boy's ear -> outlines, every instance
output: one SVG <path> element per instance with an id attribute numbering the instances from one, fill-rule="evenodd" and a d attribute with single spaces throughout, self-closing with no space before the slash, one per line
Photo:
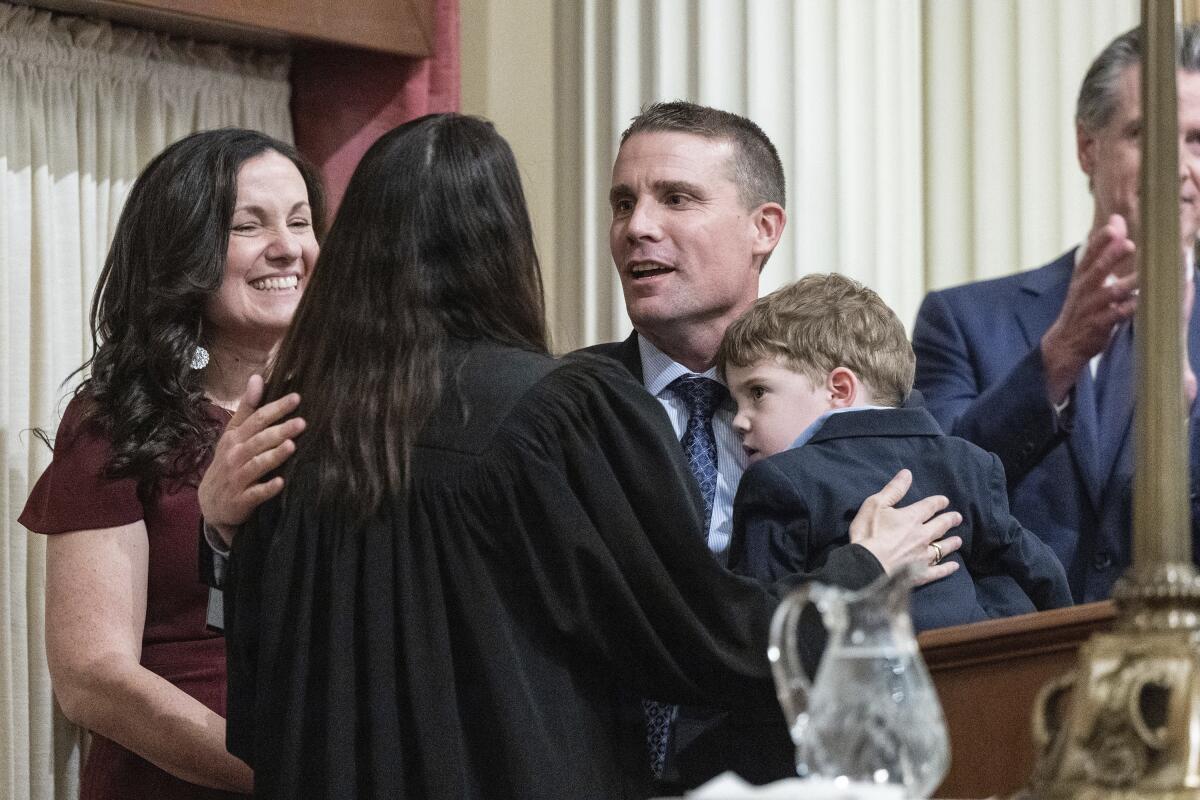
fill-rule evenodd
<path id="1" fill-rule="evenodd" d="M 850 369 L 843 367 L 837 367 L 829 373 L 827 380 L 827 389 L 830 394 L 830 402 L 834 408 L 846 408 L 854 405 L 858 399 L 860 385 L 856 375 Z"/>

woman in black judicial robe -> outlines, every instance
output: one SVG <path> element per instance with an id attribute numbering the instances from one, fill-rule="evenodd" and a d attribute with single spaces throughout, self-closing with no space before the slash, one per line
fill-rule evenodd
<path id="1" fill-rule="evenodd" d="M 765 655 L 767 626 L 775 601 L 761 586 L 729 574 L 711 557 L 701 536 L 702 508 L 680 449 L 660 405 L 616 363 L 588 355 L 555 360 L 546 354 L 541 284 L 519 178 L 509 147 L 487 122 L 456 114 L 417 119 L 385 135 L 368 151 L 353 178 L 267 388 L 268 399 L 298 390 L 308 426 L 285 470 L 287 490 L 258 510 L 235 540 L 226 590 L 230 750 L 254 766 L 256 796 L 267 798 L 509 798 L 538 799 L 646 797 L 651 793 L 639 696 L 743 710 L 779 720 Z M 865 549 L 852 545 L 827 566 L 843 584 L 863 585 L 882 571 Z"/>

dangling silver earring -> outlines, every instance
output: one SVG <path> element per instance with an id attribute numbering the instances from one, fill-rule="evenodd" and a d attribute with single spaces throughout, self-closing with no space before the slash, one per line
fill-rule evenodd
<path id="1" fill-rule="evenodd" d="M 204 322 L 202 314 L 197 321 L 197 331 L 196 336 L 197 344 L 191 356 L 190 363 L 191 370 L 202 370 L 207 366 L 210 360 L 210 355 L 206 348 L 199 343 L 203 336 L 203 328 Z"/>
<path id="2" fill-rule="evenodd" d="M 192 355 L 190 362 L 190 366 L 192 370 L 199 370 L 203 369 L 208 365 L 210 358 L 208 351 L 202 345 L 197 345 Z"/>

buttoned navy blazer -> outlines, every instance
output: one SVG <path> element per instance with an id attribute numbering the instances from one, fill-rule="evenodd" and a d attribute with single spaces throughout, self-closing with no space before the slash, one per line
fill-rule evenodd
<path id="1" fill-rule="evenodd" d="M 819 568 L 832 550 L 849 543 L 849 527 L 863 501 L 904 467 L 912 470 L 913 482 L 901 505 L 938 493 L 950 498 L 949 509 L 962 513 L 963 523 L 951 532 L 964 540 L 961 549 L 948 557 L 961 566 L 954 574 L 916 589 L 911 599 L 914 626 L 918 631 L 1070 605 L 1072 601 L 1064 570 L 1051 550 L 1010 515 L 1000 459 L 962 439 L 946 436 L 924 408 L 862 409 L 828 416 L 803 446 L 787 450 L 753 464 L 743 476 L 735 501 L 729 568 L 768 582 Z"/>
<path id="2" fill-rule="evenodd" d="M 1116 430 L 1100 431 L 1096 416 L 1091 368 L 1081 370 L 1064 420 L 1058 420 L 1049 403 L 1039 341 L 1062 310 L 1074 264 L 1073 250 L 1037 270 L 930 293 L 920 308 L 912 339 L 917 358 L 916 385 L 923 393 L 929 410 L 945 430 L 998 454 L 1006 471 L 1012 513 L 1052 548 L 1065 568 L 1077 603 L 1108 598 L 1115 581 L 1130 563 L 1131 496 L 1133 467 L 1132 426 L 1128 420 Z M 1196 484 L 1200 462 L 1196 403 L 1190 411 L 1188 438 L 1193 548 L 1200 542 Z M 1189 356 L 1194 370 L 1200 371 L 1200 322 L 1193 313 L 1188 332 Z M 1103 464 L 1099 444 L 1101 435 L 1120 438 L 1114 459 Z"/>

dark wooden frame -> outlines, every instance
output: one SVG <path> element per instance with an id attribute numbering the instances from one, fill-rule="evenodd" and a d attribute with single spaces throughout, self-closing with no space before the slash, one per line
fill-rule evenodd
<path id="1" fill-rule="evenodd" d="M 952 748 L 950 772 L 937 793 L 937 797 L 974 798 L 1009 795 L 1027 783 L 1035 761 L 1031 722 L 1035 697 L 1044 684 L 1076 667 L 1078 648 L 1094 634 L 1112 629 L 1116 611 L 1111 601 L 931 631 L 917 637 L 945 712 Z"/>
<path id="2" fill-rule="evenodd" d="M 34 5 L 52 10 L 84 16 L 92 16 L 135 27 L 161 31 L 190 38 L 279 49 L 290 49 L 307 44 L 333 45 L 396 55 L 426 57 L 433 51 L 435 8 L 433 0 L 228 0 L 35 0 Z"/>

